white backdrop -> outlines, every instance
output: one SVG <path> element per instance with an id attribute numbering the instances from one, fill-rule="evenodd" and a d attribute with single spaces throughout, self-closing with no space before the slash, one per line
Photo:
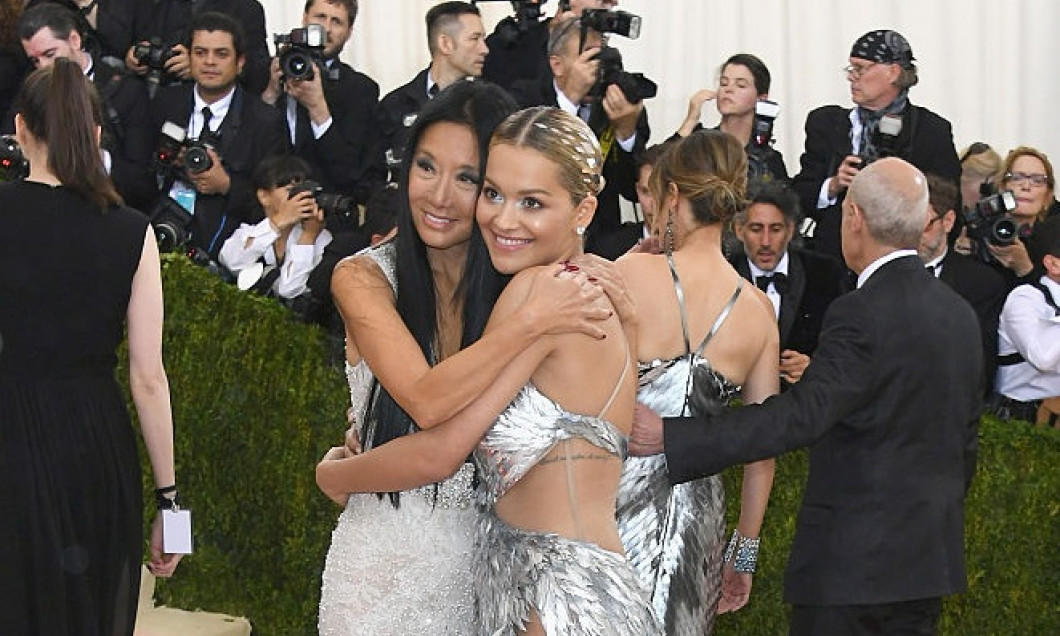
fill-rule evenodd
<path id="1" fill-rule="evenodd" d="M 1049 113 L 1053 104 L 1060 104 L 1060 84 L 1052 40 L 1060 26 L 1060 3 L 1055 0 L 884 0 L 726 0 L 621 0 L 620 8 L 643 16 L 640 40 L 611 39 L 622 50 L 627 70 L 643 72 L 660 84 L 659 96 L 647 102 L 654 141 L 662 141 L 676 129 L 686 112 L 688 96 L 698 88 L 716 84 L 718 66 L 734 52 L 752 52 L 763 59 L 772 73 L 771 97 L 783 108 L 775 126 L 775 136 L 792 174 L 796 172 L 804 139 L 803 126 L 807 111 L 829 102 L 850 106 L 846 78 L 841 72 L 853 41 L 866 31 L 881 28 L 897 29 L 910 41 L 920 72 L 920 84 L 911 90 L 911 100 L 944 116 L 953 124 L 957 149 L 982 139 L 1003 153 L 1018 144 L 1034 145 L 1060 161 L 1060 130 Z M 379 83 L 383 94 L 404 83 L 428 63 L 423 16 L 437 0 L 360 0 L 360 13 L 343 59 Z M 284 32 L 300 24 L 303 0 L 261 0 L 266 10 L 268 32 Z M 511 10 L 509 2 L 490 1 L 480 3 L 488 31 Z M 719 117 L 710 103 L 704 109 L 704 124 L 713 125 Z M 546 12 L 553 13 L 558 2 L 547 1 Z"/>

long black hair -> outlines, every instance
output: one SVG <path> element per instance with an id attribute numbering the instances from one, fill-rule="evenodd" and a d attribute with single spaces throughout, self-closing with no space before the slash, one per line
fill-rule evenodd
<path id="1" fill-rule="evenodd" d="M 401 205 L 397 219 L 396 256 L 396 309 L 430 365 L 438 364 L 437 295 L 425 244 L 416 231 L 408 199 L 409 172 L 420 140 L 426 130 L 435 124 L 445 122 L 467 126 L 475 135 L 479 152 L 479 179 L 484 174 L 487 152 L 493 130 L 509 115 L 517 110 L 517 104 L 504 90 L 490 83 L 477 80 L 464 80 L 451 85 L 423 106 L 410 132 L 403 160 L 399 185 Z M 461 280 L 455 292 L 463 301 L 463 327 L 461 348 L 469 346 L 481 336 L 494 304 L 506 281 L 493 267 L 477 224 L 472 223 L 472 234 Z M 368 449 L 404 435 L 417 428 L 415 423 L 377 380 L 373 385 L 367 422 L 362 423 L 362 435 Z M 398 506 L 397 493 L 390 493 L 391 502 Z M 374 429 L 371 439 L 364 439 L 369 428 Z"/>

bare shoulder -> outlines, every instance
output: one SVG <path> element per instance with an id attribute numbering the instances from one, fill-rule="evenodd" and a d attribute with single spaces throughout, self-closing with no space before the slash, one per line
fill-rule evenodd
<path id="1" fill-rule="evenodd" d="M 341 259 L 332 272 L 332 286 L 333 292 L 337 297 L 340 290 L 351 290 L 359 288 L 377 288 L 381 286 L 390 287 L 389 283 L 384 272 L 376 261 L 365 254 L 358 254 Z"/>

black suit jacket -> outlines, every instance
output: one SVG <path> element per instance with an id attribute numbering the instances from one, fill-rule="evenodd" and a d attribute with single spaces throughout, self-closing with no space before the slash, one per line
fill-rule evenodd
<path id="1" fill-rule="evenodd" d="M 789 257 L 787 279 L 787 287 L 781 295 L 780 315 L 778 321 L 781 351 L 791 349 L 811 356 L 816 349 L 824 316 L 831 303 L 842 294 L 849 290 L 847 268 L 829 256 L 789 247 L 788 252 Z M 753 283 L 747 257 L 742 252 L 729 260 L 742 277 Z"/>
<path id="2" fill-rule="evenodd" d="M 419 111 L 429 100 L 427 89 L 428 69 L 424 69 L 409 82 L 393 90 L 380 100 L 374 111 L 375 127 L 377 133 L 375 147 L 372 153 L 372 171 L 377 182 L 385 180 L 390 172 L 386 157 L 388 149 L 395 160 L 400 160 L 404 155 L 410 127 Z M 393 174 L 392 179 L 397 181 L 397 175 Z"/>
<path id="3" fill-rule="evenodd" d="M 850 113 L 851 109 L 832 105 L 814 109 L 807 117 L 805 127 L 806 138 L 804 151 L 800 159 L 801 168 L 791 184 L 799 195 L 803 211 L 818 223 L 813 238 L 815 250 L 842 260 L 840 234 L 840 208 L 844 194 L 841 193 L 835 205 L 822 209 L 817 208 L 818 198 L 823 182 L 833 176 L 843 159 L 852 152 Z M 962 172 L 953 141 L 951 125 L 947 120 L 925 108 L 910 104 L 903 116 L 903 127 L 897 141 L 900 156 L 924 172 L 957 182 Z"/>
<path id="4" fill-rule="evenodd" d="M 332 116 L 332 123 L 327 132 L 318 139 L 314 138 L 308 113 L 302 106 L 297 106 L 297 126 L 294 145 L 294 154 L 307 161 L 313 169 L 314 174 L 327 191 L 347 193 L 361 203 L 366 202 L 370 188 L 371 151 L 375 144 L 375 135 L 371 118 L 379 97 L 379 86 L 366 75 L 356 71 L 346 64 L 336 61 L 338 76 L 335 80 L 323 79 L 323 86 L 325 97 Z M 286 114 L 287 96 L 275 102 L 285 127 L 289 132 L 289 122 Z"/>
<path id="5" fill-rule="evenodd" d="M 664 433 L 670 481 L 679 483 L 713 474 L 730 465 L 771 457 L 799 447 L 810 446 L 808 477 L 785 578 L 786 601 L 802 605 L 876 604 L 943 596 L 965 589 L 964 542 L 964 498 L 974 470 L 980 407 L 981 350 L 966 343 L 979 337 L 975 313 L 954 291 L 927 272 L 919 258 L 910 255 L 885 264 L 859 289 L 837 298 L 826 313 L 819 347 L 803 378 L 790 391 L 759 404 L 733 409 L 714 419 L 666 418 Z"/>
<path id="6" fill-rule="evenodd" d="M 606 236 L 620 229 L 621 221 L 619 195 L 631 202 L 636 202 L 636 166 L 634 155 L 644 149 L 650 136 L 650 129 L 645 108 L 641 113 L 636 126 L 636 137 L 633 152 L 625 152 L 615 140 L 604 158 L 603 176 L 605 180 L 605 187 L 597 197 L 598 203 L 595 216 L 586 230 L 586 250 L 598 254 L 598 245 Z M 552 75 L 548 74 L 536 80 L 515 82 L 510 91 L 522 107 L 545 105 L 555 107 L 559 105 Z M 601 105 L 597 102 L 593 106 L 588 124 L 599 139 L 610 124 Z"/>
<path id="7" fill-rule="evenodd" d="M 254 223 L 264 218 L 251 180 L 254 171 L 261 159 L 286 151 L 289 147 L 279 112 L 237 85 L 231 106 L 217 131 L 219 138 L 216 150 L 231 180 L 231 185 L 227 195 L 197 195 L 192 226 L 192 245 L 205 250 L 215 259 L 224 241 L 243 223 Z M 155 130 L 160 131 L 163 123 L 168 121 L 186 129 L 194 106 L 193 85 L 174 85 L 160 91 L 154 103 Z"/>
<path id="8" fill-rule="evenodd" d="M 268 84 L 271 59 L 268 47 L 264 9 L 258 0 L 202 0 L 194 4 L 196 12 L 213 11 L 229 14 L 242 27 L 246 60 L 242 76 L 243 85 L 253 93 L 259 95 Z M 163 45 L 182 43 L 186 45 L 190 42 L 190 33 L 188 29 L 192 18 L 193 2 L 189 0 L 136 0 L 132 28 L 132 41 L 136 43 L 158 37 Z"/>
<path id="9" fill-rule="evenodd" d="M 997 367 L 998 335 L 999 316 L 1009 289 L 1003 276 L 990 266 L 976 259 L 949 250 L 941 262 L 942 268 L 938 278 L 950 286 L 972 306 L 978 318 L 984 357 L 985 383 L 983 392 L 991 391 Z"/>
<path id="10" fill-rule="evenodd" d="M 110 152 L 111 162 L 110 176 L 128 206 L 147 212 L 156 196 L 156 186 L 150 164 L 157 133 L 150 116 L 148 92 L 144 83 L 137 78 L 127 76 L 97 59 L 93 63 L 93 83 L 101 99 L 104 111 L 103 147 Z"/>

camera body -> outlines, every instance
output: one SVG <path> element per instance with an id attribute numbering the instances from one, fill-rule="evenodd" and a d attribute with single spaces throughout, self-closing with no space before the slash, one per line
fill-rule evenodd
<path id="1" fill-rule="evenodd" d="M 174 252 L 185 246 L 191 238 L 191 226 L 193 215 L 186 210 L 177 202 L 168 196 L 162 196 L 151 212 L 149 220 L 154 231 L 160 252 Z"/>
<path id="2" fill-rule="evenodd" d="M 497 26 L 496 34 L 502 46 L 508 48 L 514 45 L 518 39 L 529 30 L 530 26 L 539 23 L 543 15 L 543 6 L 548 0 L 510 0 L 514 13 L 513 15 L 501 21 Z M 471 0 L 473 5 L 492 0 Z"/>
<path id="3" fill-rule="evenodd" d="M 289 34 L 274 34 L 274 42 L 279 60 L 279 65 L 284 79 L 311 80 L 314 76 L 314 67 L 325 69 L 323 54 L 326 41 L 326 33 L 324 27 L 318 24 L 309 24 L 305 27 L 292 29 Z"/>
<path id="4" fill-rule="evenodd" d="M 618 49 L 608 46 L 603 46 L 595 57 L 599 62 L 598 82 L 590 89 L 588 96 L 596 101 L 604 96 L 607 86 L 613 84 L 618 85 L 629 102 L 635 104 L 640 102 L 644 99 L 655 97 L 657 93 L 657 85 L 641 73 L 632 73 L 624 70 L 621 53 Z"/>
<path id="5" fill-rule="evenodd" d="M 142 43 L 134 44 L 132 54 L 137 62 L 151 70 L 161 72 L 165 72 L 165 65 L 169 60 L 178 54 L 169 46 L 162 45 L 158 39 L 154 38 L 147 44 Z"/>
<path id="6" fill-rule="evenodd" d="M 213 161 L 208 150 L 216 150 L 217 140 L 216 134 L 212 132 L 206 132 L 198 139 L 188 139 L 184 128 L 172 122 L 164 122 L 154 157 L 155 169 L 166 176 L 175 176 L 181 164 L 191 174 L 199 174 L 208 170 L 213 166 Z"/>
<path id="7" fill-rule="evenodd" d="M 896 114 L 887 114 L 881 118 L 873 137 L 873 141 L 876 148 L 876 155 L 866 154 L 863 149 L 859 156 L 861 160 L 861 167 L 863 168 L 880 158 L 891 157 L 903 158 L 898 139 L 902 131 L 903 125 L 901 116 Z"/>
<path id="8" fill-rule="evenodd" d="M 977 254 L 982 261 L 989 262 L 993 259 L 986 245 L 997 245 L 1001 246 L 1013 244 L 1018 237 L 1022 237 L 1022 228 L 1012 214 L 1017 205 L 1014 194 L 1010 191 L 1006 190 L 991 194 L 982 198 L 973 206 L 964 211 L 967 235 L 975 242 Z"/>
<path id="9" fill-rule="evenodd" d="M 23 154 L 19 144 L 12 135 L 1 135 L 0 140 L 0 182 L 18 181 L 26 178 L 29 174 L 30 164 Z"/>
<path id="10" fill-rule="evenodd" d="M 582 30 L 592 29 L 603 34 L 612 33 L 631 39 L 639 39 L 641 24 L 641 17 L 634 14 L 619 10 L 595 9 L 585 9 L 581 16 Z"/>
<path id="11" fill-rule="evenodd" d="M 318 182 L 311 180 L 304 180 L 288 187 L 288 200 L 303 192 L 311 192 L 318 206 L 323 212 L 326 220 L 342 223 L 357 223 L 359 219 L 359 211 L 352 197 L 336 193 L 325 192 Z"/>

